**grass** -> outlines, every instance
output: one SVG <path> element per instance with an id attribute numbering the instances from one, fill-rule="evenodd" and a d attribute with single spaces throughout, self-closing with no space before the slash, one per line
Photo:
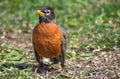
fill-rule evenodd
<path id="1" fill-rule="evenodd" d="M 47 5 L 52 7 L 55 11 L 57 19 L 59 25 L 63 26 L 66 30 L 67 31 L 69 40 L 67 54 L 67 58 L 71 59 L 75 57 L 76 57 L 76 52 L 82 51 L 94 50 L 98 49 L 107 51 L 114 50 L 120 50 L 120 5 L 120 1 L 118 0 L 66 0 L 59 0 L 61 1 L 53 0 L 42 0 L 44 1 L 36 0 L 22 0 L 24 1 L 18 0 L 0 0 L 0 40 L 2 40 L 0 43 L 1 44 L 0 49 L 0 79 L 24 79 L 22 78 L 29 79 L 38 79 L 43 77 L 40 77 L 32 72 L 31 70 L 34 65 L 34 56 L 32 55 L 31 54 L 28 58 L 29 53 L 24 52 L 24 47 L 17 47 L 11 42 L 15 40 L 13 36 L 13 40 L 5 37 L 9 34 L 11 35 L 19 33 L 22 34 L 27 34 L 27 38 L 30 39 L 31 37 L 32 30 L 34 27 L 38 22 L 38 16 L 36 12 L 36 10 L 43 6 Z M 52 78 L 58 79 L 63 78 L 67 78 L 71 77 L 66 73 L 62 73 L 55 77 L 56 73 L 52 75 Z M 84 58 L 88 57 L 88 58 L 93 56 L 94 55 L 90 51 L 87 53 L 85 53 L 77 56 Z M 77 74 L 76 77 L 79 78 L 83 78 L 85 74 Z M 5 42 L 7 42 L 7 40 L 12 40 L 9 44 Z M 25 67 L 21 64 L 23 63 L 27 63 Z M 46 76 L 42 79 L 47 78 L 49 78 L 49 76 Z M 25 44 L 26 41 L 21 42 Z M 22 69 L 18 69 L 22 67 L 24 68 Z M 72 49 L 73 47 L 74 51 L 70 49 Z M 28 49 L 29 51 L 33 49 Z"/>

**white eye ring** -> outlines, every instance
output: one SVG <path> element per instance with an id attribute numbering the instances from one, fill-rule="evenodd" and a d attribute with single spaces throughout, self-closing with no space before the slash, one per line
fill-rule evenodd
<path id="1" fill-rule="evenodd" d="M 45 10 L 45 14 L 48 15 L 52 14 L 51 13 L 50 10 Z"/>

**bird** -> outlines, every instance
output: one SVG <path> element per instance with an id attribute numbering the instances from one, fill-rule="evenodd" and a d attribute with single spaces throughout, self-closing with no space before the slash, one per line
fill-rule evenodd
<path id="1" fill-rule="evenodd" d="M 37 12 L 39 16 L 39 20 L 38 24 L 34 27 L 32 34 L 32 40 L 34 52 L 35 57 L 39 65 L 39 67 L 43 67 L 44 64 L 43 59 L 44 58 L 49 58 L 55 65 L 55 63 L 59 63 L 60 61 L 61 68 L 64 68 L 65 60 L 66 51 L 67 43 L 67 34 L 64 28 L 58 25 L 56 19 L 55 12 L 54 14 L 54 9 L 48 6 L 45 6 L 41 7 L 41 8 L 37 10 Z"/>

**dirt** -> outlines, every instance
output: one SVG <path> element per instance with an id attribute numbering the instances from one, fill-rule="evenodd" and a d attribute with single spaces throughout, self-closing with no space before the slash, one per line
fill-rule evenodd
<path id="1" fill-rule="evenodd" d="M 80 51 L 78 52 L 74 51 L 76 52 L 76 56 L 71 58 L 66 58 L 66 65 L 65 69 L 61 72 L 60 73 L 59 69 L 55 68 L 55 69 L 51 71 L 52 70 L 48 71 L 46 69 L 46 72 L 36 74 L 40 76 L 40 78 L 43 78 L 44 75 L 48 75 L 48 77 L 52 74 L 54 76 L 56 76 L 57 73 L 57 76 L 63 76 L 61 77 L 66 78 L 70 79 L 68 78 L 79 79 L 79 78 L 86 79 L 120 79 L 120 52 L 119 50 L 107 51 L 103 51 L 95 49 L 96 50 L 89 51 L 93 53 L 94 53 L 91 57 L 87 58 L 80 57 L 79 55 L 85 53 L 89 52 L 87 51 L 89 50 L 83 50 L 85 51 L 77 49 L 78 50 Z M 13 33 L 15 34 L 11 33 L 11 34 L 4 33 L 1 35 L 0 36 L 0 41 L 1 39 L 0 43 L 1 45 L 6 44 L 10 44 L 14 45 L 15 48 L 21 48 L 23 49 L 23 53 L 27 53 L 32 52 L 32 45 L 31 32 L 29 33 Z"/>

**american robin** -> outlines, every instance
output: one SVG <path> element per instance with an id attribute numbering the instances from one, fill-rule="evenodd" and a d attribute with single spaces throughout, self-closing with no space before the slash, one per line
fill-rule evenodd
<path id="1" fill-rule="evenodd" d="M 64 67 L 65 59 L 66 43 L 67 36 L 65 31 L 63 27 L 58 26 L 56 22 L 56 18 L 54 12 L 54 11 L 51 7 L 47 6 L 45 6 L 41 8 L 36 12 L 39 14 L 39 22 L 35 27 L 33 30 L 33 36 L 32 36 L 34 51 L 35 57 L 39 64 L 39 66 L 43 67 L 43 59 L 44 57 L 49 58 L 50 58 L 53 63 L 57 63 L 60 62 L 61 64 L 62 69 Z"/>

